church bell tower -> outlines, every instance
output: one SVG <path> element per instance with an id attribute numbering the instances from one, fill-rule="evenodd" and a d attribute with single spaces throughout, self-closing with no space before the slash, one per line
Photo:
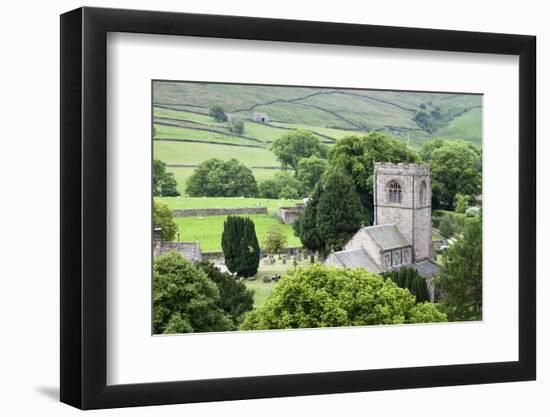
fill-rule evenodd
<path id="1" fill-rule="evenodd" d="M 417 262 L 425 259 L 432 258 L 431 187 L 429 168 L 423 165 L 405 164 L 374 163 L 374 225 L 391 224 L 396 224 L 402 233 L 413 246 L 413 262 Z"/>

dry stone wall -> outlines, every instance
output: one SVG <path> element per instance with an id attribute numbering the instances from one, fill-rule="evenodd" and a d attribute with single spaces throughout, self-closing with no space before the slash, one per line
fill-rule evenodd
<path id="1" fill-rule="evenodd" d="M 225 215 L 254 214 L 268 214 L 267 207 L 252 207 L 248 208 L 213 208 L 191 209 L 177 209 L 173 210 L 174 217 L 201 217 L 210 216 Z"/>

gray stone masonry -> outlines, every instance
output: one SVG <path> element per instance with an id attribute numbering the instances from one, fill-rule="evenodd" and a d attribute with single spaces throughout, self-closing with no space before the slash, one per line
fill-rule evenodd
<path id="1" fill-rule="evenodd" d="M 428 166 L 412 164 L 401 164 L 375 163 L 374 168 L 375 193 L 374 198 L 374 224 L 379 225 L 393 223 L 397 225 L 402 233 L 413 246 L 414 262 L 432 257 L 431 191 L 430 174 Z M 390 184 L 399 184 L 401 192 L 399 198 L 390 198 Z"/>

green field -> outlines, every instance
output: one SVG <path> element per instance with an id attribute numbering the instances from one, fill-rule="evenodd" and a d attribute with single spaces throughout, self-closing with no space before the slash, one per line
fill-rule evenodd
<path id="1" fill-rule="evenodd" d="M 179 241 L 199 241 L 203 252 L 216 251 L 221 251 L 221 236 L 223 229 L 223 224 L 227 216 L 208 216 L 204 217 L 177 217 L 173 219 L 179 227 Z M 268 214 L 269 215 L 246 215 L 255 222 L 256 235 L 261 246 L 269 228 L 274 225 L 279 225 L 287 236 L 287 247 L 301 247 L 301 242 L 294 234 L 292 226 L 281 224 L 276 216 Z"/>
<path id="2" fill-rule="evenodd" d="M 217 158 L 223 160 L 228 160 L 236 157 L 239 161 L 248 166 L 280 166 L 273 153 L 265 149 L 229 146 L 225 145 L 216 145 L 205 143 L 170 142 L 154 141 L 154 158 L 159 159 L 168 164 L 197 164 L 211 158 Z"/>

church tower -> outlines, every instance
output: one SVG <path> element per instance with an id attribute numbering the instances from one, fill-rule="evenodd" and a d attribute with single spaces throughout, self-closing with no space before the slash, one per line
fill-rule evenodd
<path id="1" fill-rule="evenodd" d="M 391 224 L 396 224 L 402 233 L 413 246 L 414 257 L 413 262 L 417 262 L 432 257 L 431 189 L 429 168 L 423 165 L 405 164 L 374 163 L 374 225 Z"/>

